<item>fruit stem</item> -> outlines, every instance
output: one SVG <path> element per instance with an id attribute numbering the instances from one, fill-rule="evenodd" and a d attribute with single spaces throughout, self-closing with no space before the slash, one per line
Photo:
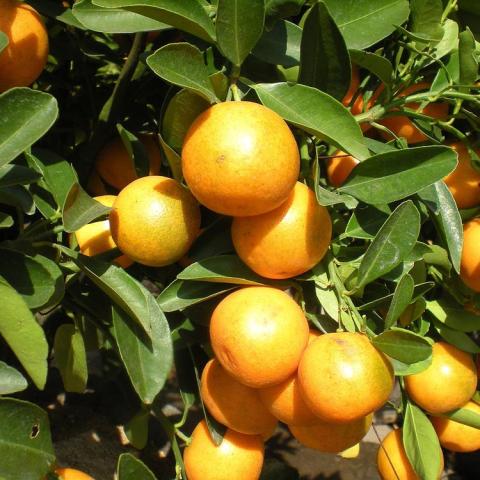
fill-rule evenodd
<path id="1" fill-rule="evenodd" d="M 238 87 L 235 83 L 233 84 L 231 84 L 230 88 L 234 101 L 241 101 L 241 99 Z"/>

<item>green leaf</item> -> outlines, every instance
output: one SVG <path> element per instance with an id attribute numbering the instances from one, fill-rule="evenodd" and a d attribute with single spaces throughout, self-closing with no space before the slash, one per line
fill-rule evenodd
<path id="1" fill-rule="evenodd" d="M 181 163 L 181 158 L 179 154 L 172 148 L 168 145 L 159 133 L 159 142 L 162 148 L 173 176 L 173 178 L 179 182 L 182 182 L 183 178 Z"/>
<path id="2" fill-rule="evenodd" d="M 9 215 L 2 212 L 0 212 L 0 229 L 11 228 L 9 227 L 13 226 L 14 222 L 13 218 Z"/>
<path id="3" fill-rule="evenodd" d="M 62 214 L 64 227 L 66 232 L 71 233 L 75 232 L 83 226 L 100 217 L 106 214 L 110 211 L 110 208 L 91 198 L 80 185 L 79 183 L 74 183 L 71 188 L 65 201 Z"/>
<path id="4" fill-rule="evenodd" d="M 55 456 L 52 443 L 48 418 L 46 412 L 35 404 L 10 398 L 0 398 L 0 445 L 0 478 L 7 480 L 19 479 L 24 480 L 37 480 L 44 477 L 53 466 L 55 461 Z"/>
<path id="5" fill-rule="evenodd" d="M 410 303 L 412 299 L 414 288 L 414 280 L 408 273 L 401 278 L 396 287 L 389 309 L 385 318 L 385 329 L 387 330 L 392 326 L 405 310 Z"/>
<path id="6" fill-rule="evenodd" d="M 284 20 L 278 20 L 270 31 L 266 29 L 258 42 L 252 52 L 254 56 L 267 63 L 277 65 L 281 65 L 288 68 L 299 65 L 300 61 L 300 49 L 302 34 L 302 29 L 294 23 Z"/>
<path id="7" fill-rule="evenodd" d="M 413 248 L 420 232 L 420 215 L 413 202 L 409 200 L 398 206 L 381 228 L 368 248 L 361 262 L 358 273 L 358 289 L 387 273 L 404 260 Z"/>
<path id="8" fill-rule="evenodd" d="M 0 187 L 10 186 L 22 184 L 24 185 L 36 182 L 40 177 L 38 173 L 26 167 L 19 165 L 4 165 L 0 167 Z"/>
<path id="9" fill-rule="evenodd" d="M 443 31 L 441 22 L 443 11 L 442 0 L 411 0 L 411 32 L 427 40 L 440 41 L 443 36 Z"/>
<path id="10" fill-rule="evenodd" d="M 314 4 L 304 21 L 301 45 L 301 56 L 300 69 L 298 81 L 302 84 L 317 88 L 341 101 L 349 89 L 351 74 L 350 57 L 342 35 L 324 3 L 321 1 Z"/>
<path id="11" fill-rule="evenodd" d="M 120 9 L 107 9 L 94 5 L 91 0 L 80 0 L 73 5 L 72 12 L 75 18 L 90 30 L 106 33 L 131 33 L 169 29 L 171 27 L 157 20 L 142 15 L 138 13 Z"/>
<path id="12" fill-rule="evenodd" d="M 265 9 L 264 0 L 218 0 L 216 22 L 216 34 L 218 46 L 226 58 L 227 58 L 235 65 L 239 67 L 254 47 L 261 36 L 263 31 L 265 16 Z"/>
<path id="13" fill-rule="evenodd" d="M 71 9 L 64 7 L 62 3 L 55 0 L 29 0 L 29 5 L 33 6 L 41 15 L 52 18 L 67 25 L 69 25 L 79 29 L 85 30 L 85 28 L 74 16 Z"/>
<path id="14" fill-rule="evenodd" d="M 468 27 L 464 31 L 459 34 L 459 83 L 465 85 L 473 85 L 477 79 L 478 75 L 478 62 L 475 56 L 476 45 L 475 38 Z M 468 87 L 461 90 L 469 91 Z"/>
<path id="15" fill-rule="evenodd" d="M 407 401 L 403 430 L 403 442 L 408 459 L 418 476 L 423 480 L 437 480 L 441 472 L 441 465 L 442 453 L 439 441 L 433 426 L 421 409 Z"/>
<path id="16" fill-rule="evenodd" d="M 431 53 L 434 59 L 441 59 L 450 53 L 457 48 L 458 44 L 458 33 L 459 29 L 458 24 L 455 20 L 447 19 L 443 25 L 443 35 L 441 41 L 434 45 L 434 51 Z M 427 65 L 434 62 L 432 58 L 427 64 Z"/>
<path id="17" fill-rule="evenodd" d="M 443 414 L 442 416 L 446 417 L 456 422 L 478 429 L 480 429 L 480 414 L 476 413 L 476 412 L 466 408 L 460 408 L 453 411 Z"/>
<path id="18" fill-rule="evenodd" d="M 150 415 L 149 411 L 142 408 L 139 412 L 132 417 L 126 424 L 124 428 L 125 434 L 132 446 L 139 450 L 143 450 L 147 444 L 148 440 L 148 431 Z"/>
<path id="19" fill-rule="evenodd" d="M 345 229 L 345 231 L 341 236 L 341 238 L 348 238 L 346 237 L 365 239 L 373 239 L 381 227 L 385 222 L 391 213 L 391 208 L 387 205 L 359 205 L 351 216 Z"/>
<path id="20" fill-rule="evenodd" d="M 348 178 L 345 184 L 337 190 L 349 194 L 362 201 L 369 204 L 384 204 L 399 200 L 418 192 L 422 189 L 442 179 L 456 168 L 456 155 L 451 148 L 441 146 L 426 146 L 388 152 L 376 155 L 357 165 Z"/>
<path id="21" fill-rule="evenodd" d="M 48 365 L 47 361 L 48 353 L 48 344 L 43 330 L 37 322 L 22 297 L 8 284 L 0 281 L 0 297 L 2 300 L 2 307 L 0 310 L 0 334 L 5 340 L 33 381 L 37 388 L 43 389 L 46 381 Z"/>
<path id="22" fill-rule="evenodd" d="M 250 270 L 236 255 L 221 255 L 204 259 L 190 265 L 177 275 L 177 278 L 183 280 L 192 280 L 217 283 L 230 283 L 240 285 L 264 285 L 270 283 Z"/>
<path id="23" fill-rule="evenodd" d="M 161 309 L 165 312 L 171 312 L 181 310 L 185 308 L 210 299 L 223 294 L 235 288 L 227 284 L 217 284 L 179 280 L 177 279 L 164 289 L 156 299 Z"/>
<path id="24" fill-rule="evenodd" d="M 198 48 L 191 44 L 187 43 L 172 43 L 166 45 L 159 49 L 147 58 L 147 65 L 159 76 L 170 83 L 186 88 L 196 93 L 204 98 L 211 103 L 218 102 L 219 100 L 216 95 L 209 77 L 207 67 L 204 61 L 202 53 Z"/>
<path id="25" fill-rule="evenodd" d="M 43 136 L 51 127 L 57 118 L 58 114 L 57 101 L 52 95 L 27 88 L 13 88 L 0 95 L 0 110 L 2 114 L 0 118 L 0 166 L 7 164 Z"/>
<path id="26" fill-rule="evenodd" d="M 466 333 L 453 329 L 438 321 L 434 320 L 433 324 L 436 330 L 440 335 L 444 339 L 449 343 L 460 349 L 465 351 L 469 353 L 476 354 L 480 353 L 480 348 Z"/>
<path id="27" fill-rule="evenodd" d="M 28 215 L 32 215 L 35 211 L 35 205 L 32 197 L 28 190 L 20 185 L 10 187 L 5 187 L 0 189 L 0 204 L 9 205 L 18 208 L 22 211 Z"/>
<path id="28" fill-rule="evenodd" d="M 156 480 L 155 475 L 151 471 L 143 462 L 132 455 L 133 454 L 125 453 L 120 455 L 117 467 L 118 480 Z"/>
<path id="29" fill-rule="evenodd" d="M 286 83 L 275 83 L 271 84 L 256 84 L 254 88 L 262 103 L 276 112 L 290 123 L 333 144 L 343 151 L 347 152 L 360 160 L 364 160 L 370 155 L 364 143 L 360 127 L 348 110 L 339 102 L 327 94 L 314 88 L 302 85 L 290 85 Z"/>
<path id="30" fill-rule="evenodd" d="M 406 364 L 413 364 L 427 360 L 432 354 L 432 347 L 428 340 L 408 330 L 397 328 L 381 333 L 371 340 L 376 347 L 387 355 Z"/>
<path id="31" fill-rule="evenodd" d="M 401 25 L 406 21 L 409 15 L 409 0 L 324 0 L 332 16 L 339 27 L 347 44 L 348 48 L 364 49 L 376 43 L 391 34 L 395 29 L 395 25 Z"/>
<path id="32" fill-rule="evenodd" d="M 462 306 L 456 306 L 448 304 L 445 300 L 441 299 L 427 302 L 426 308 L 430 312 L 443 324 L 450 328 L 464 332 L 472 332 L 480 330 L 480 315 L 468 311 Z"/>
<path id="33" fill-rule="evenodd" d="M 60 372 L 66 392 L 84 393 L 87 384 L 88 376 L 86 353 L 83 337 L 80 331 L 72 324 L 63 324 L 56 331 L 54 343 L 54 349 L 56 365 Z"/>
<path id="34" fill-rule="evenodd" d="M 4 50 L 7 45 L 8 45 L 9 41 L 8 37 L 4 32 L 0 31 L 0 52 Z"/>
<path id="35" fill-rule="evenodd" d="M 195 0 L 184 0 L 180 1 L 176 0 L 93 0 L 92 3 L 101 7 L 114 8 L 121 8 L 161 22 L 189 33 L 207 41 L 212 42 L 215 38 L 214 25 L 207 12 L 199 1 Z"/>
<path id="36" fill-rule="evenodd" d="M 274 20 L 284 18 L 290 17 L 298 15 L 301 11 L 302 6 L 305 4 L 306 0 L 266 0 L 266 15 Z"/>
<path id="37" fill-rule="evenodd" d="M 425 360 L 418 362 L 409 364 L 405 363 L 391 357 L 391 362 L 393 366 L 394 370 L 394 374 L 397 376 L 404 376 L 416 374 L 421 372 L 427 369 L 431 365 L 433 356 L 431 356 Z"/>
<path id="38" fill-rule="evenodd" d="M 151 404 L 164 385 L 171 368 L 173 360 L 173 350 L 169 326 L 163 313 L 157 308 L 157 315 L 151 315 L 151 335 L 149 339 L 146 334 L 131 317 L 115 305 L 112 305 L 113 332 L 119 352 L 133 386 L 139 397 L 144 404 Z"/>
<path id="39" fill-rule="evenodd" d="M 384 83 L 388 89 L 393 77 L 393 68 L 391 62 L 386 58 L 370 52 L 366 52 L 361 50 L 351 49 L 349 51 L 352 62 L 357 65 L 369 71 L 379 78 Z"/>
<path id="40" fill-rule="evenodd" d="M 418 196 L 427 207 L 431 213 L 436 228 L 447 247 L 452 264 L 456 272 L 460 273 L 460 267 L 463 239 L 463 227 L 461 218 L 455 201 L 450 191 L 443 181 L 439 181 L 418 192 Z"/>
<path id="41" fill-rule="evenodd" d="M 132 160 L 135 171 L 138 177 L 148 176 L 149 172 L 149 160 L 147 150 L 140 140 L 132 133 L 120 124 L 117 124 L 116 126 L 122 142 L 131 160 Z"/>
<path id="42" fill-rule="evenodd" d="M 14 368 L 1 361 L 0 362 L 0 395 L 6 395 L 19 392 L 24 390 L 28 387 L 28 383 L 24 376 L 20 372 Z"/>

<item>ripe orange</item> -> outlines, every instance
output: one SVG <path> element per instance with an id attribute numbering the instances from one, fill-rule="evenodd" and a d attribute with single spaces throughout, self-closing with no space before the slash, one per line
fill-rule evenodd
<path id="1" fill-rule="evenodd" d="M 170 178 L 159 176 L 150 176 L 137 179 L 122 190 L 117 197 L 110 215 L 110 221 L 112 236 L 119 249 L 135 261 L 150 266 L 164 266 L 175 262 L 184 256 L 198 235 L 200 227 L 200 212 L 198 204 L 191 194 L 182 185 Z"/>
<path id="2" fill-rule="evenodd" d="M 342 101 L 344 106 L 349 106 L 353 98 L 358 90 L 360 83 L 359 71 L 358 66 L 352 65 L 351 76 L 351 80 L 349 88 Z M 360 113 L 361 109 L 358 112 L 358 107 L 356 105 L 359 99 L 358 97 L 352 106 L 351 110 L 353 115 Z"/>
<path id="3" fill-rule="evenodd" d="M 480 245 L 480 218 L 474 218 L 465 224 L 463 229 L 464 235 L 461 263 L 461 267 L 460 276 L 462 280 L 468 287 L 477 292 L 480 292 L 480 248 L 477 247 Z"/>
<path id="4" fill-rule="evenodd" d="M 377 467 L 382 480 L 420 480 L 410 463 L 406 454 L 403 444 L 401 428 L 390 432 L 383 440 L 378 450 L 377 457 Z M 443 470 L 444 462 L 443 455 L 441 452 L 441 464 L 438 477 L 439 479 Z"/>
<path id="5" fill-rule="evenodd" d="M 224 368 L 241 383 L 254 388 L 260 388 L 278 384 L 292 375 L 297 368 L 301 355 L 307 344 L 309 332 L 307 321 L 302 310 L 292 298 L 286 293 L 271 287 L 255 287 L 241 288 L 230 294 L 221 301 L 215 309 L 211 318 L 210 329 L 211 344 L 216 356 Z"/>
<path id="6" fill-rule="evenodd" d="M 309 426 L 295 426 L 289 425 L 289 428 L 294 437 L 301 443 L 307 447 L 323 452 L 334 453 L 339 453 L 357 444 L 367 433 L 372 423 L 372 414 L 347 423 L 332 423 L 322 422 Z"/>
<path id="7" fill-rule="evenodd" d="M 436 342 L 433 346 L 432 363 L 427 369 L 417 374 L 404 377 L 406 390 L 410 398 L 421 407 L 432 414 L 441 414 L 459 408 L 468 402 L 474 394 L 477 384 L 477 375 L 474 361 L 471 355 L 445 342 Z"/>
<path id="8" fill-rule="evenodd" d="M 456 452 L 472 452 L 480 449 L 480 429 L 475 428 L 456 422 L 455 421 L 445 417 L 431 417 L 430 419 L 440 440 L 440 444 L 447 449 Z M 470 400 L 467 404 L 461 408 L 480 414 L 480 406 Z"/>
<path id="9" fill-rule="evenodd" d="M 380 123 L 390 129 L 395 135 L 405 138 L 409 144 L 414 144 L 426 141 L 429 138 L 417 128 L 407 116 L 393 116 L 381 120 Z M 420 112 L 435 119 L 446 120 L 448 117 L 448 103 L 440 102 L 429 104 Z M 425 90 L 429 90 L 430 84 L 425 82 L 421 82 L 410 86 L 400 93 L 398 97 L 402 97 Z M 415 103 L 409 103 L 404 107 L 414 110 L 419 109 L 419 104 Z M 381 131 L 381 135 L 387 140 L 394 138 L 388 133 Z"/>
<path id="10" fill-rule="evenodd" d="M 217 421 L 238 432 L 246 434 L 263 434 L 273 432 L 277 423 L 277 419 L 271 415 L 260 399 L 259 391 L 242 384 L 229 375 L 217 360 L 213 359 L 206 364 L 201 377 L 201 395 L 204 403 L 211 414 Z"/>
<path id="11" fill-rule="evenodd" d="M 184 450 L 184 461 L 186 473 L 189 480 L 256 480 L 260 477 L 264 456 L 264 445 L 261 437 L 257 435 L 247 435 L 230 430 L 227 431 L 220 446 L 216 446 L 211 437 L 205 422 L 201 421 L 193 431 L 191 442 Z"/>
<path id="12" fill-rule="evenodd" d="M 365 335 L 358 333 L 342 332 L 322 335 L 307 347 L 301 359 L 298 370 L 299 383 L 304 400 L 313 412 L 323 420 L 327 422 L 349 422 L 365 416 L 382 406 L 387 400 L 393 388 L 394 383 L 393 368 L 385 355 L 376 349 Z"/>
<path id="13" fill-rule="evenodd" d="M 240 216 L 258 215 L 274 209 L 285 201 L 293 188 L 299 173 L 299 153 L 294 137 L 285 121 L 273 111 L 257 103 L 232 101 L 215 105 L 202 112 L 193 123 L 186 134 L 182 150 L 182 166 L 185 179 L 193 194 L 200 202 L 213 211 L 227 215 Z"/>
<path id="14" fill-rule="evenodd" d="M 29 86 L 38 78 L 46 65 L 49 48 L 47 31 L 41 17 L 35 9 L 25 3 L 14 0 L 0 0 L 0 30 L 7 35 L 9 43 L 0 54 L 0 93 L 14 87 Z"/>
<path id="15" fill-rule="evenodd" d="M 94 256 L 112 249 L 116 247 L 111 234 L 109 220 L 105 220 L 91 223 L 82 227 L 74 233 L 81 253 L 88 256 Z M 111 207 L 117 197 L 113 195 L 104 195 L 93 198 L 105 206 Z M 126 268 L 134 262 L 124 254 L 115 259 L 115 264 Z"/>
<path id="16" fill-rule="evenodd" d="M 242 261 L 258 274 L 267 278 L 278 279 L 290 278 L 302 274 L 318 263 L 326 253 L 331 239 L 332 227 L 330 216 L 326 208 L 318 204 L 315 193 L 302 183 L 297 182 L 293 190 L 285 202 L 279 207 L 274 210 L 261 215 L 246 217 L 237 217 L 233 220 L 231 232 L 235 249 Z"/>
<path id="17" fill-rule="evenodd" d="M 55 471 L 55 473 L 59 476 L 61 480 L 95 480 L 90 476 L 78 470 L 73 469 L 69 468 L 60 468 Z"/>
<path id="18" fill-rule="evenodd" d="M 456 142 L 448 145 L 458 153 L 458 164 L 454 171 L 447 176 L 444 180 L 452 194 L 457 204 L 458 208 L 471 208 L 480 205 L 480 173 L 472 167 L 471 160 L 467 147 L 461 142 Z M 475 149 L 476 154 L 480 154 L 480 149 Z"/>
<path id="19" fill-rule="evenodd" d="M 340 150 L 339 149 L 327 162 L 327 177 L 331 185 L 337 188 L 341 186 L 346 180 L 354 168 L 358 165 L 359 161 L 355 158 L 351 156 Z"/>
<path id="20" fill-rule="evenodd" d="M 105 145 L 100 151 L 96 159 L 95 168 L 101 178 L 108 184 L 120 190 L 138 178 L 133 161 L 119 136 Z M 160 173 L 161 161 L 161 154 L 158 144 L 153 135 L 145 134 L 139 134 L 138 138 L 145 148 L 149 161 L 149 175 L 157 175 Z"/>

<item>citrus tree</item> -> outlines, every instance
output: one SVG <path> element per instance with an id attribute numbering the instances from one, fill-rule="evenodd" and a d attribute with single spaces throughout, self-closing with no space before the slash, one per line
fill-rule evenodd
<path id="1" fill-rule="evenodd" d="M 89 479 L 89 475 L 57 465 L 47 412 L 34 402 L 37 390 L 49 389 L 58 371 L 66 393 L 84 393 L 89 386 L 89 360 L 100 357 L 102 380 L 121 379 L 123 389 L 135 399 L 136 411 L 123 427 L 129 442 L 139 453 L 154 438 L 156 422 L 169 438 L 173 466 L 165 478 L 253 480 L 278 475 L 263 468 L 264 452 L 279 420 L 307 447 L 336 454 L 356 447 L 371 426 L 373 413 L 389 401 L 395 382 L 400 386 L 397 426 L 379 446 L 377 462 L 382 479 L 438 479 L 444 467 L 442 448 L 461 453 L 480 449 L 480 395 L 476 390 L 480 293 L 480 203 L 479 112 L 480 6 L 473 0 L 123 0 L 35 1 L 0 0 L 0 479 Z M 119 480 L 153 480 L 156 475 L 136 455 L 121 454 L 117 470 Z M 177 416 L 165 414 L 165 386 L 182 397 L 183 411 Z M 203 417 L 192 432 L 188 422 Z"/>

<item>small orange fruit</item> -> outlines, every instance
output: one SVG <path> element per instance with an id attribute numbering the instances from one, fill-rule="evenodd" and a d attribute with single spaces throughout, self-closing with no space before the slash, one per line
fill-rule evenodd
<path id="1" fill-rule="evenodd" d="M 61 480 L 95 480 L 90 476 L 78 470 L 73 469 L 69 468 L 63 468 L 55 470 L 57 471 L 54 472 L 59 476 Z"/>
<path id="2" fill-rule="evenodd" d="M 201 376 L 201 395 L 204 403 L 211 414 L 217 421 L 238 432 L 246 434 L 263 434 L 274 430 L 278 419 L 271 415 L 260 399 L 259 391 L 242 384 L 229 375 L 216 359 L 212 359 L 206 365 Z"/>
<path id="3" fill-rule="evenodd" d="M 460 276 L 462 280 L 468 287 L 477 292 L 480 292 L 480 222 L 480 218 L 474 218 L 465 224 L 463 230 L 464 235 L 461 262 L 461 267 Z"/>
<path id="4" fill-rule="evenodd" d="M 397 136 L 405 138 L 409 144 L 414 144 L 426 141 L 428 137 L 416 127 L 408 117 L 399 115 L 386 118 L 381 120 L 380 123 L 388 128 Z M 420 113 L 431 117 L 435 119 L 444 120 L 448 119 L 448 111 L 449 107 L 448 103 L 443 102 L 429 103 Z M 430 84 L 425 82 L 421 82 L 410 86 L 400 93 L 398 97 L 402 97 L 425 90 L 429 90 Z M 419 109 L 419 104 L 415 103 L 409 103 L 404 107 L 414 110 Z M 381 135 L 387 140 L 394 138 L 386 132 L 380 131 Z"/>
<path id="5" fill-rule="evenodd" d="M 471 355 L 445 342 L 436 342 L 433 346 L 432 363 L 427 369 L 417 374 L 409 375 L 404 377 L 406 390 L 410 398 L 421 407 L 432 414 L 441 414 L 459 408 L 467 403 L 475 392 L 477 384 L 477 376 L 475 364 Z"/>
<path id="6" fill-rule="evenodd" d="M 9 43 L 0 54 L 0 93 L 14 87 L 29 86 L 37 79 L 45 67 L 49 51 L 48 34 L 41 17 L 36 10 L 27 4 L 16 0 L 0 0 L 0 30 L 7 35 Z"/>
<path id="7" fill-rule="evenodd" d="M 480 449 L 480 429 L 462 424 L 446 417 L 431 417 L 430 419 L 440 440 L 440 444 L 447 449 L 456 452 L 472 452 Z M 480 414 L 480 406 L 470 400 L 467 404 L 461 408 Z"/>
<path id="8" fill-rule="evenodd" d="M 121 190 L 136 179 L 138 178 L 133 161 L 120 137 L 119 136 L 105 145 L 98 154 L 95 164 L 95 168 L 100 176 L 106 183 L 119 190 Z M 161 161 L 161 154 L 158 144 L 153 135 L 145 134 L 139 134 L 138 138 L 145 148 L 149 162 L 149 175 L 157 175 L 160 173 Z"/>
<path id="9" fill-rule="evenodd" d="M 231 430 L 227 430 L 220 445 L 216 446 L 210 435 L 205 421 L 201 421 L 196 427 L 192 434 L 191 443 L 185 448 L 184 455 L 185 470 L 189 480 L 257 480 L 260 476 L 263 464 L 264 454 L 264 447 L 262 438 L 257 435 L 247 435 Z"/>
<path id="10" fill-rule="evenodd" d="M 384 439 L 379 447 L 377 455 L 377 467 L 382 480 L 420 480 L 410 463 L 407 456 L 403 445 L 402 434 L 402 429 L 398 429 L 390 432 Z M 443 470 L 444 462 L 443 455 L 440 450 L 441 458 L 441 464 L 438 477 L 439 479 Z"/>
<path id="11" fill-rule="evenodd" d="M 294 137 L 285 121 L 276 113 L 260 104 L 245 101 L 239 102 L 234 101 L 217 104 L 207 109 L 198 116 L 189 129 L 185 138 L 182 150 L 182 165 L 184 177 L 194 196 L 204 205 L 213 211 L 227 215 L 238 216 L 258 215 L 275 209 L 285 201 L 293 188 L 298 177 L 300 164 L 298 149 Z"/>
<path id="12" fill-rule="evenodd" d="M 360 83 L 359 70 L 356 65 L 352 65 L 351 74 L 351 80 L 349 88 L 347 92 L 342 100 L 342 104 L 345 106 L 349 106 L 353 98 L 358 90 Z M 357 111 L 358 107 L 355 108 L 355 113 L 352 105 L 352 112 L 354 115 L 361 112 Z M 353 104 L 356 105 L 357 101 Z"/>
<path id="13" fill-rule="evenodd" d="M 452 194 L 459 209 L 470 208 L 480 205 L 480 173 L 472 167 L 471 160 L 467 147 L 461 142 L 456 142 L 449 145 L 452 149 L 456 151 L 458 155 L 458 164 L 454 171 L 447 176 L 444 180 Z M 475 149 L 476 154 L 480 154 L 480 149 Z"/>
<path id="14" fill-rule="evenodd" d="M 382 406 L 387 400 L 393 388 L 394 383 L 393 368 L 385 355 L 376 349 L 365 335 L 359 333 L 341 332 L 322 335 L 308 346 L 302 356 L 298 370 L 299 383 L 303 398 L 312 411 L 324 421 L 329 422 L 350 422 L 363 417 Z"/>
<path id="15" fill-rule="evenodd" d="M 149 176 L 140 178 L 132 182 L 119 193 L 110 214 L 110 221 L 112 236 L 119 249 L 135 261 L 145 265 L 154 266 L 163 266 L 176 262 L 185 255 L 193 242 L 197 238 L 200 227 L 200 212 L 198 204 L 189 191 L 173 179 L 160 176 Z"/>
<path id="16" fill-rule="evenodd" d="M 347 154 L 340 150 L 335 153 L 333 157 L 329 158 L 327 162 L 327 177 L 331 185 L 337 188 L 341 186 L 346 180 L 355 167 L 358 165 L 359 161 L 352 156 Z"/>
<path id="17" fill-rule="evenodd" d="M 323 257 L 327 250 L 331 239 L 332 227 L 330 216 L 326 208 L 318 204 L 315 193 L 302 183 L 297 182 L 293 190 L 285 202 L 279 207 L 272 211 L 256 216 L 234 218 L 231 230 L 233 244 L 238 255 L 254 272 L 267 278 L 278 279 L 290 278 L 302 274 L 317 264 Z"/>
<path id="18" fill-rule="evenodd" d="M 254 388 L 261 388 L 277 384 L 291 376 L 297 368 L 301 355 L 307 344 L 309 332 L 308 323 L 301 308 L 288 294 L 275 288 L 255 286 L 240 289 L 230 294 L 219 303 L 213 312 L 210 325 L 211 344 L 216 356 L 224 368 L 241 383 Z"/>
<path id="19" fill-rule="evenodd" d="M 75 232 L 75 236 L 81 253 L 88 256 L 94 256 L 108 251 L 116 247 L 111 234 L 109 220 L 103 220 L 85 225 Z M 111 195 L 102 195 L 104 196 L 93 197 L 100 203 L 111 208 L 117 196 Z M 125 268 L 131 265 L 133 261 L 125 255 L 121 255 L 114 260 L 116 264 Z"/>
<path id="20" fill-rule="evenodd" d="M 367 433 L 372 423 L 372 414 L 347 423 L 335 423 L 319 422 L 310 426 L 297 426 L 289 425 L 289 428 L 294 437 L 301 443 L 307 447 L 323 452 L 332 453 L 339 453 L 357 444 Z"/>

